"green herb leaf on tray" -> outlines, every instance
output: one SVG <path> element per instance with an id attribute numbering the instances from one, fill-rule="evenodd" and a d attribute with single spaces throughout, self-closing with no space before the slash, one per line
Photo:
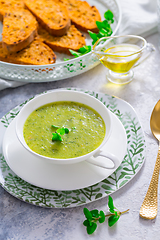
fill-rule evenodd
<path id="1" fill-rule="evenodd" d="M 62 60 L 66 61 L 71 60 L 69 58 L 65 58 Z"/>
<path id="2" fill-rule="evenodd" d="M 100 212 L 96 209 L 90 211 L 86 208 L 83 209 L 84 214 L 86 218 L 86 219 L 83 223 L 83 224 L 86 228 L 88 234 L 92 234 L 97 228 L 97 222 L 101 223 L 105 222 L 107 216 L 108 218 L 108 223 L 109 227 L 112 227 L 119 219 L 121 215 L 129 211 L 129 209 L 128 209 L 125 211 L 121 212 L 116 208 L 115 207 L 113 203 L 113 200 L 111 196 L 109 196 L 108 199 L 108 203 L 109 211 L 110 213 L 105 215 L 105 213 L 101 210 Z"/>
<path id="3" fill-rule="evenodd" d="M 69 49 L 70 52 L 73 56 L 78 57 L 82 56 L 83 54 L 79 52 L 77 52 L 73 50 Z M 78 49 L 78 51 L 79 51 L 79 50 Z"/>
<path id="4" fill-rule="evenodd" d="M 79 50 L 80 53 L 84 53 L 92 51 L 91 50 L 91 46 L 83 46 L 85 47 L 81 47 Z"/>
<path id="5" fill-rule="evenodd" d="M 113 17 L 114 17 L 113 13 L 109 10 L 105 12 L 104 15 L 105 19 L 109 21 L 110 20 L 112 24 L 114 21 Z"/>
<path id="6" fill-rule="evenodd" d="M 76 57 L 78 57 L 90 52 L 91 50 L 91 46 L 85 46 L 81 47 L 78 51 L 79 52 L 74 51 L 70 49 L 69 50 L 73 56 L 74 55 Z"/>
<path id="7" fill-rule="evenodd" d="M 96 42 L 99 38 L 96 33 L 94 33 L 90 31 L 88 31 L 88 32 L 90 36 L 93 40 L 94 41 Z"/>
<path id="8" fill-rule="evenodd" d="M 92 32 L 92 31 L 87 30 L 90 36 L 93 41 L 92 40 L 92 45 L 94 45 L 97 40 L 103 37 L 106 37 L 111 36 L 112 32 L 113 33 L 111 26 L 111 25 L 114 21 L 113 17 L 114 17 L 113 13 L 109 10 L 105 12 L 104 15 L 105 20 L 100 22 L 101 21 L 96 21 L 97 29 L 98 27 L 99 31 L 97 34 Z M 76 51 L 69 49 L 70 53 L 75 57 L 79 57 L 90 52 L 91 52 L 92 48 L 90 45 L 86 45 L 82 47 L 77 51 Z M 65 58 L 64 61 L 69 60 Z"/>

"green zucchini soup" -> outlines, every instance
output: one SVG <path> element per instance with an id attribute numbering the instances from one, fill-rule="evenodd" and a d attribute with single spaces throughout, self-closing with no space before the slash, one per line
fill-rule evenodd
<path id="1" fill-rule="evenodd" d="M 23 130 L 24 139 L 31 150 L 41 155 L 52 158 L 65 159 L 78 157 L 89 153 L 99 147 L 103 140 L 105 135 L 105 124 L 101 116 L 93 109 L 83 104 L 75 102 L 67 101 L 61 101 L 59 102 L 49 103 L 49 104 L 42 106 L 31 113 L 25 122 Z"/>

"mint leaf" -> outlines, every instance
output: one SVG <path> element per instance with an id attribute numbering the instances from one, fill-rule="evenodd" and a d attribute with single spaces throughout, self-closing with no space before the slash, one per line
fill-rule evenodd
<path id="1" fill-rule="evenodd" d="M 105 27 L 105 24 L 103 22 L 97 21 L 96 22 L 97 28 L 100 30 Z"/>
<path id="2" fill-rule="evenodd" d="M 90 221 L 89 221 L 86 219 L 83 223 L 83 225 L 87 227 L 88 226 L 90 225 Z"/>
<path id="3" fill-rule="evenodd" d="M 105 36 L 108 36 L 110 34 L 110 30 L 106 30 L 105 28 L 102 28 L 100 32 L 102 34 Z"/>
<path id="4" fill-rule="evenodd" d="M 93 233 L 96 229 L 97 227 L 97 225 L 94 221 L 93 223 L 92 221 L 91 226 L 87 226 L 87 232 L 89 235 Z"/>
<path id="5" fill-rule="evenodd" d="M 70 53 L 76 57 L 82 56 L 83 54 L 72 50 L 70 49 L 69 48 Z"/>
<path id="6" fill-rule="evenodd" d="M 104 15 L 105 19 L 108 20 L 112 20 L 114 16 L 112 12 L 109 10 L 105 12 Z"/>
<path id="7" fill-rule="evenodd" d="M 105 220 L 105 215 L 103 211 L 100 211 L 100 212 L 99 216 L 100 214 L 99 223 L 103 223 Z"/>
<path id="8" fill-rule="evenodd" d="M 54 133 L 52 133 L 52 141 L 62 141 L 62 139 L 60 135 L 56 132 Z"/>
<path id="9" fill-rule="evenodd" d="M 61 134 L 59 135 L 64 135 L 65 133 L 68 134 L 69 133 L 69 129 L 64 127 L 60 128 L 57 130 L 57 133 Z"/>
<path id="10" fill-rule="evenodd" d="M 70 133 L 69 132 L 69 129 L 68 128 L 64 128 L 66 134 Z"/>
<path id="11" fill-rule="evenodd" d="M 85 46 L 81 47 L 78 51 L 79 52 L 74 51 L 70 49 L 69 50 L 73 56 L 74 55 L 76 57 L 82 56 L 83 55 L 91 51 L 91 46 Z"/>
<path id="12" fill-rule="evenodd" d="M 114 209 L 115 209 L 113 202 L 113 200 L 111 196 L 109 196 L 108 199 L 108 203 L 109 211 L 112 213 L 114 213 Z"/>
<path id="13" fill-rule="evenodd" d="M 93 210 L 91 210 L 90 213 L 91 213 L 93 218 L 98 218 L 99 217 L 99 213 L 97 209 Z"/>
<path id="14" fill-rule="evenodd" d="M 52 125 L 50 126 L 53 126 L 51 127 L 58 128 L 56 132 L 52 133 L 52 141 L 62 141 L 62 137 L 60 137 L 66 133 L 67 135 L 69 133 L 69 129 L 64 127 L 59 128 L 58 126 Z"/>
<path id="15" fill-rule="evenodd" d="M 104 20 L 103 23 L 103 28 L 107 29 L 111 29 L 111 27 L 107 20 Z"/>
<path id="16" fill-rule="evenodd" d="M 109 227 L 113 226 L 118 220 L 120 217 L 121 216 L 117 216 L 113 215 L 108 218 L 108 223 Z"/>
<path id="17" fill-rule="evenodd" d="M 91 220 L 92 219 L 92 215 L 90 211 L 86 208 L 85 207 L 83 211 L 84 213 L 84 214 L 87 219 L 87 220 Z"/>
<path id="18" fill-rule="evenodd" d="M 96 33 L 94 33 L 88 30 L 88 32 L 91 38 L 95 41 L 97 41 L 99 39 Z"/>
<path id="19" fill-rule="evenodd" d="M 109 210 L 111 213 L 104 215 L 106 214 L 102 211 L 100 211 L 100 212 L 96 209 L 90 211 L 86 208 L 83 209 L 86 219 L 83 223 L 83 224 L 87 229 L 87 233 L 90 234 L 91 234 L 96 230 L 97 226 L 96 222 L 99 221 L 99 223 L 101 223 L 105 222 L 106 217 L 108 217 L 108 223 L 109 227 L 113 226 L 119 219 L 121 215 L 129 211 L 129 209 L 125 210 L 127 211 L 120 212 L 119 210 L 115 211 L 115 206 L 114 206 L 112 197 L 109 196 L 108 199 L 108 204 Z"/>
<path id="20" fill-rule="evenodd" d="M 84 53 L 82 54 L 86 53 L 85 54 L 91 51 L 91 46 L 85 46 L 81 47 L 78 51 L 80 53 Z"/>
<path id="21" fill-rule="evenodd" d="M 109 10 L 105 12 L 104 15 L 105 20 L 100 22 L 101 21 L 96 21 L 97 29 L 98 27 L 99 31 L 98 34 L 92 32 L 88 30 L 88 32 L 90 36 L 93 41 L 92 40 L 92 45 L 94 45 L 100 38 L 110 36 L 113 32 L 111 26 L 110 26 L 114 21 L 113 17 L 114 17 L 113 13 Z M 89 46 L 84 46 L 77 51 L 77 52 L 70 49 L 69 50 L 72 55 L 76 57 L 79 57 L 91 51 L 92 48 L 89 44 Z"/>
<path id="22" fill-rule="evenodd" d="M 61 129 L 60 127 L 57 131 L 57 133 L 61 134 L 59 135 L 64 135 L 65 134 L 65 130 L 63 126 Z"/>
<path id="23" fill-rule="evenodd" d="M 60 128 L 58 126 L 52 125 L 51 126 L 55 128 Z"/>

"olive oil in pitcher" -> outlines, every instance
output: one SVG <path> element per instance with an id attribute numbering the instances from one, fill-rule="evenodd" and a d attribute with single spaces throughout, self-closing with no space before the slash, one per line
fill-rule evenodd
<path id="1" fill-rule="evenodd" d="M 108 53 L 108 55 L 104 56 L 100 59 L 101 63 L 109 69 L 113 71 L 114 72 L 121 73 L 125 73 L 129 71 L 139 59 L 141 57 L 141 53 L 137 51 L 141 50 L 140 49 L 140 47 L 133 44 L 118 44 L 116 45 L 111 47 L 104 51 L 106 53 Z"/>

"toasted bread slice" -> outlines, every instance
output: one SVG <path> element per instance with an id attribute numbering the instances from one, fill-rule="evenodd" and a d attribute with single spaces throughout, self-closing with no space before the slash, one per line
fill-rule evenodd
<path id="1" fill-rule="evenodd" d="M 51 35 L 60 36 L 64 35 L 66 33 L 70 26 L 70 21 L 67 8 L 63 5 L 61 3 L 55 2 L 52 0 L 24 0 L 24 2 L 26 6 L 32 13 L 36 18 L 42 27 L 46 29 Z"/>
<path id="2" fill-rule="evenodd" d="M 34 16 L 27 10 L 23 10 L 12 13 L 6 13 L 4 17 L 3 23 L 2 38 L 2 44 L 5 52 L 9 54 L 14 52 L 18 52 L 26 47 L 34 40 L 35 36 L 37 36 L 37 32 L 38 24 Z"/>
<path id="3" fill-rule="evenodd" d="M 24 4 L 22 0 L 0 0 L 0 21 L 3 21 L 3 16 L 4 18 L 5 13 L 9 12 L 10 13 L 16 11 L 20 9 L 24 9 Z"/>
<path id="4" fill-rule="evenodd" d="M 5 53 L 2 46 L 2 42 L 0 42 L 0 61 L 2 61 L 12 63 L 28 65 L 42 65 L 51 64 L 55 63 L 56 59 L 56 56 L 54 52 L 45 44 L 40 40 L 39 39 L 35 39 L 26 49 L 24 49 L 17 53 L 13 53 L 9 55 Z"/>
<path id="5" fill-rule="evenodd" d="M 57 3 L 57 1 L 62 3 L 63 4 L 67 7 L 69 12 L 69 16 L 72 22 L 77 28 L 86 32 L 89 30 L 90 30 L 93 32 L 98 32 L 98 27 L 97 29 L 96 21 L 101 21 L 101 16 L 98 10 L 95 6 L 90 6 L 86 1 L 76 0 L 55 0 Z"/>
<path id="6" fill-rule="evenodd" d="M 55 51 L 62 53 L 71 54 L 69 50 L 70 49 L 77 51 L 77 50 L 85 45 L 85 38 L 81 32 L 77 30 L 75 26 L 73 25 L 71 25 L 71 26 L 65 35 L 61 37 L 56 37 L 51 35 L 44 29 L 40 27 L 38 31 L 38 33 L 40 37 L 44 42 L 45 43 Z"/>

